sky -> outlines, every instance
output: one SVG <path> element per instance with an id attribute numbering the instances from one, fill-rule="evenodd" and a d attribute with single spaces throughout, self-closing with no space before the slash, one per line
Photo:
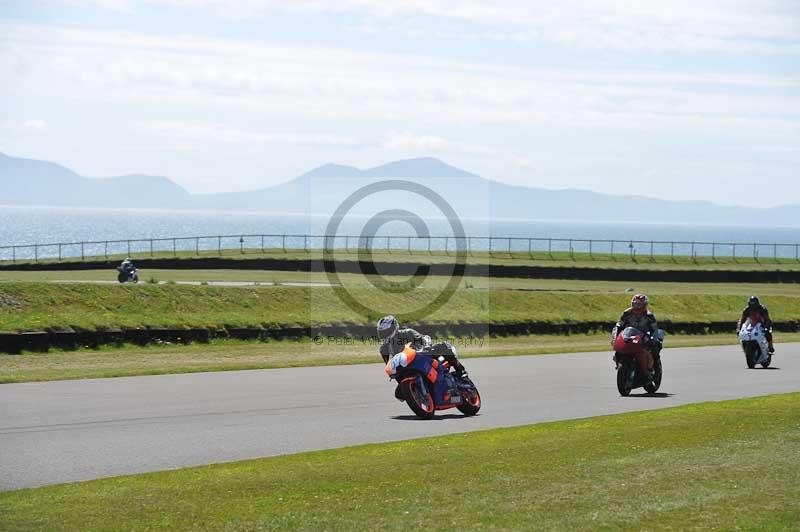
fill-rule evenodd
<path id="1" fill-rule="evenodd" d="M 89 177 L 138 173 L 164 175 L 193 192 L 245 190 L 277 184 L 328 162 L 368 167 L 403 158 L 433 156 L 492 180 L 537 187 L 569 188 L 758 206 L 800 203 L 800 8 L 798 0 L 551 1 L 425 0 L 291 0 L 0 0 L 0 153 L 55 161 Z"/>

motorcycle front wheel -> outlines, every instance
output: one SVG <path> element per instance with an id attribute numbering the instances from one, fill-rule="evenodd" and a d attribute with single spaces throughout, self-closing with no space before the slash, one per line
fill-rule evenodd
<path id="1" fill-rule="evenodd" d="M 411 410 L 419 417 L 423 419 L 431 419 L 434 417 L 435 407 L 432 395 L 421 374 L 413 377 L 408 377 L 401 382 L 401 389 L 403 397 Z"/>
<path id="2" fill-rule="evenodd" d="M 754 369 L 756 364 L 755 362 L 757 355 L 758 347 L 755 342 L 747 342 L 744 347 L 745 354 L 747 367 L 750 369 Z"/>
<path id="3" fill-rule="evenodd" d="M 477 414 L 481 407 L 481 398 L 477 388 L 473 384 L 470 388 L 462 392 L 463 403 L 456 408 L 466 416 L 473 416 Z"/>
<path id="4" fill-rule="evenodd" d="M 617 384 L 618 390 L 621 396 L 625 397 L 629 396 L 633 387 L 633 379 L 631 361 L 625 361 L 618 366 L 617 373 Z"/>

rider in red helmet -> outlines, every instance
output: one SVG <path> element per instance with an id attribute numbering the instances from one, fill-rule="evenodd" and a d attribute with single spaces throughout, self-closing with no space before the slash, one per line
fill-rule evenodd
<path id="1" fill-rule="evenodd" d="M 661 347 L 661 343 L 656 319 L 653 313 L 649 311 L 649 300 L 647 296 L 643 294 L 635 294 L 631 301 L 631 307 L 625 310 L 614 328 L 612 334 L 612 345 L 618 333 L 628 327 L 633 327 L 647 334 L 649 338 L 645 351 L 648 366 L 651 376 L 653 371 L 654 356 L 659 354 Z"/>

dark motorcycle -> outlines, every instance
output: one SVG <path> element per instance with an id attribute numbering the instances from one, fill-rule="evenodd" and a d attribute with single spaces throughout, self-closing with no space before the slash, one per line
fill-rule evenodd
<path id="1" fill-rule="evenodd" d="M 135 268 L 126 269 L 121 266 L 116 267 L 118 274 L 117 278 L 120 284 L 121 283 L 131 282 L 136 284 L 139 281 L 138 276 L 138 270 Z"/>
<path id="2" fill-rule="evenodd" d="M 628 396 L 634 388 L 643 387 L 649 393 L 654 393 L 659 389 L 662 379 L 662 367 L 660 353 L 660 349 L 653 349 L 663 341 L 663 332 L 659 330 L 659 339 L 653 339 L 647 334 L 633 327 L 628 327 L 617 335 L 613 344 L 617 375 L 617 385 L 620 395 Z M 653 375 L 652 380 L 649 378 L 645 351 L 649 344 L 653 359 Z"/>
<path id="3" fill-rule="evenodd" d="M 403 398 L 413 412 L 422 419 L 432 419 L 436 411 L 456 408 L 466 416 L 475 416 L 481 408 L 481 397 L 474 383 L 467 377 L 459 378 L 442 356 L 438 356 L 431 353 L 416 352 L 406 367 L 398 367 L 396 374 L 389 377 L 398 380 Z"/>

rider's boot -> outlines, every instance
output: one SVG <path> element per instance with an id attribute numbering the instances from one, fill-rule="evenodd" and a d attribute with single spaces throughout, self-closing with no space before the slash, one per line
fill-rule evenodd
<path id="1" fill-rule="evenodd" d="M 768 349 L 769 353 L 773 354 L 775 353 L 775 349 L 773 344 L 771 341 L 768 346 Z"/>

